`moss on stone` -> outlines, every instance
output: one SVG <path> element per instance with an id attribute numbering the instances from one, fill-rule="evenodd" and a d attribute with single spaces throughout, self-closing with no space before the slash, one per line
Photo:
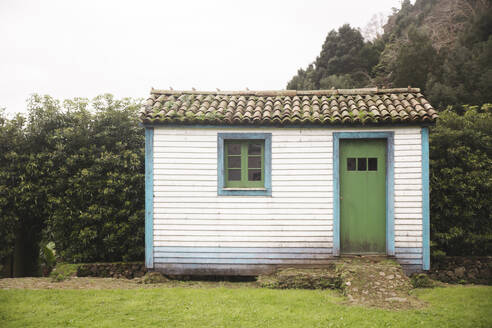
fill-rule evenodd
<path id="1" fill-rule="evenodd" d="M 164 283 L 169 281 L 169 279 L 165 277 L 162 273 L 158 272 L 148 272 L 141 280 L 140 282 L 144 284 L 151 284 Z"/>
<path id="2" fill-rule="evenodd" d="M 431 279 L 430 279 L 428 275 L 424 273 L 418 273 L 420 274 L 416 274 L 412 275 L 411 280 L 412 286 L 415 288 L 431 288 L 436 287 L 436 282 Z"/>
<path id="3" fill-rule="evenodd" d="M 321 269 L 301 269 L 293 268 L 281 269 L 270 275 L 263 275 L 259 276 L 258 281 L 261 287 L 276 289 L 340 289 L 343 285 L 342 279 L 339 273 L 337 273 L 334 267 L 330 267 Z"/>
<path id="4" fill-rule="evenodd" d="M 66 280 L 71 278 L 77 276 L 77 272 L 80 265 L 81 264 L 59 263 L 58 263 L 52 271 L 50 275 L 51 280 L 54 282 L 58 282 Z"/>

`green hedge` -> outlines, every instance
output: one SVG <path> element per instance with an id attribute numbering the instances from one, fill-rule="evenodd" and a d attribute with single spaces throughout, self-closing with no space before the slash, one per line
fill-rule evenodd
<path id="1" fill-rule="evenodd" d="M 28 100 L 28 116 L 9 119 L 0 114 L 0 134 L 2 138 L 0 156 L 0 229 L 1 236 L 0 260 L 12 255 L 17 233 L 30 236 L 26 242 L 37 243 L 54 242 L 57 256 L 70 262 L 119 261 L 142 260 L 144 256 L 144 130 L 138 120 L 139 101 L 128 99 L 117 100 L 110 95 L 102 95 L 90 101 L 78 98 L 61 103 L 51 97 L 34 95 Z"/>
<path id="2" fill-rule="evenodd" d="M 431 129 L 430 138 L 430 185 L 431 239 L 434 250 L 444 251 L 448 255 L 492 255 L 492 104 L 485 104 L 481 108 L 475 107 L 465 107 L 464 114 L 459 114 L 450 109 L 441 112 L 437 125 Z"/>

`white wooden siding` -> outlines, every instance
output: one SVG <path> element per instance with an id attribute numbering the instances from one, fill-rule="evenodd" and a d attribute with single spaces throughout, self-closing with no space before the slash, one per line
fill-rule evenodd
<path id="1" fill-rule="evenodd" d="M 333 152 L 332 135 L 335 130 L 323 129 L 242 129 L 154 128 L 154 261 L 157 268 L 167 268 L 178 271 L 200 267 L 213 269 L 212 263 L 222 268 L 226 265 L 248 268 L 253 265 L 279 264 L 324 263 L 331 258 L 333 242 Z M 397 258 L 404 264 L 422 264 L 422 231 L 421 140 L 419 128 L 395 128 L 391 129 L 371 129 L 371 131 L 394 131 L 395 199 L 395 245 Z M 242 196 L 217 196 L 217 136 L 218 132 L 272 132 L 272 197 Z M 343 129 L 336 132 L 358 130 Z"/>
<path id="2" fill-rule="evenodd" d="M 395 243 L 396 257 L 402 264 L 415 265 L 422 265 L 422 259 L 422 166 L 421 162 L 422 158 L 421 135 L 420 128 L 395 129 L 394 146 L 394 151 L 395 173 L 394 181 L 395 187 L 395 201 L 394 205 L 395 215 Z"/>

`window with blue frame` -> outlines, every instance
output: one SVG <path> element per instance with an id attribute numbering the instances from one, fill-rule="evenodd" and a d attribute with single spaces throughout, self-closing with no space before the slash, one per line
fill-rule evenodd
<path id="1" fill-rule="evenodd" d="M 218 133 L 218 194 L 225 196 L 271 196 L 271 133 Z"/>

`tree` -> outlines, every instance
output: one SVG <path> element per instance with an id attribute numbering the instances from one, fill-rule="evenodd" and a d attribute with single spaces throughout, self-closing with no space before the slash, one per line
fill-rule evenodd
<path id="1" fill-rule="evenodd" d="M 438 58 L 436 50 L 434 49 L 430 40 L 425 34 L 419 32 L 415 29 L 412 29 L 408 34 L 408 41 L 399 49 L 395 63 L 394 80 L 394 85 L 401 87 L 407 86 L 409 85 L 423 87 L 426 85 L 429 74 L 431 73 L 438 62 Z"/>
<path id="2" fill-rule="evenodd" d="M 300 69 L 298 70 L 297 75 L 296 75 L 289 81 L 287 85 L 287 89 L 296 90 L 308 90 L 315 89 L 314 78 L 314 69 L 313 64 L 310 64 L 307 68 L 306 70 Z"/>
<path id="3" fill-rule="evenodd" d="M 334 30 L 329 32 L 322 47 L 321 53 L 317 58 L 314 63 L 310 64 L 306 70 L 300 69 L 298 72 L 287 85 L 287 89 L 308 89 L 358 87 L 365 86 L 371 83 L 372 68 L 378 63 L 379 55 L 383 48 L 381 42 L 365 42 L 359 30 L 351 27 L 347 24 L 339 28 L 338 31 Z"/>
<path id="4" fill-rule="evenodd" d="M 315 65 L 317 69 L 316 83 L 319 85 L 319 81 L 324 77 L 335 74 L 351 73 L 363 69 L 362 61 L 360 56 L 360 52 L 364 45 L 364 41 L 360 31 L 345 24 L 336 31 L 334 30 L 328 33 L 324 43 L 320 54 L 315 61 Z"/>
<path id="5" fill-rule="evenodd" d="M 383 36 L 384 30 L 383 28 L 387 17 L 381 12 L 376 14 L 372 16 L 370 21 L 366 25 L 363 30 L 363 35 L 365 40 L 369 41 L 373 41 L 374 40 L 379 39 Z"/>

